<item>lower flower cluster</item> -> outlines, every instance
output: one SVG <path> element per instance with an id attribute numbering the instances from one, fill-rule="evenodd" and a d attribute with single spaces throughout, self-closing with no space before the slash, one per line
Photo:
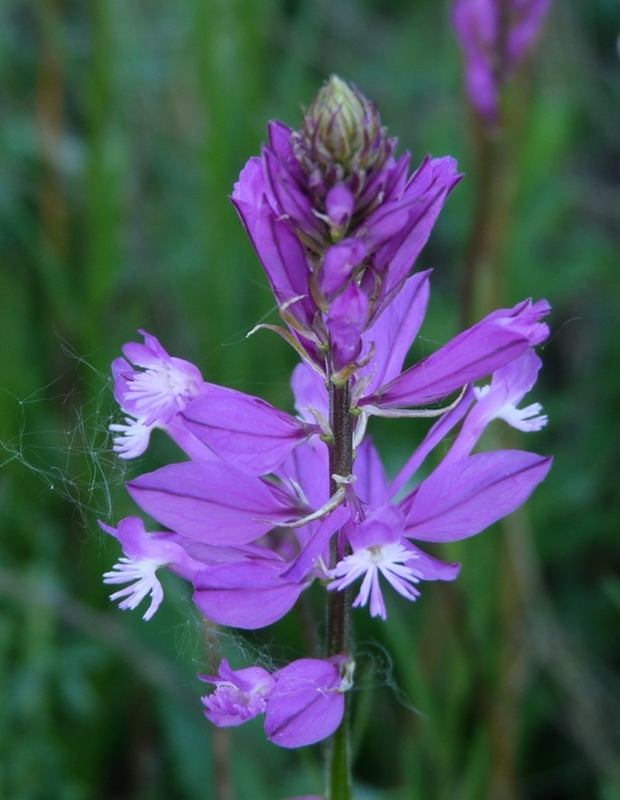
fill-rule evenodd
<path id="1" fill-rule="evenodd" d="M 409 277 L 402 292 L 362 339 L 367 362 L 351 380 L 350 409 L 354 457 L 351 475 L 334 475 L 330 490 L 329 380 L 306 362 L 297 365 L 291 380 L 298 416 L 287 415 L 258 398 L 205 382 L 195 366 L 169 356 L 156 339 L 144 333 L 144 344 L 131 343 L 114 365 L 116 396 L 127 421 L 125 427 L 114 426 L 116 450 L 123 459 L 138 454 L 154 428 L 164 429 L 186 453 L 187 459 L 135 478 L 126 485 L 137 505 L 166 529 L 150 533 L 135 515 L 103 529 L 120 541 L 124 555 L 103 580 L 123 587 L 110 596 L 124 608 L 135 608 L 150 595 L 144 618 L 150 620 L 164 598 L 157 570 L 167 568 L 194 584 L 194 603 L 215 623 L 251 630 L 269 625 L 288 613 L 306 588 L 316 579 L 331 593 L 358 586 L 352 606 L 369 608 L 371 616 L 388 617 L 384 593 L 387 586 L 411 602 L 419 597 L 423 581 L 456 579 L 460 566 L 435 559 L 419 546 L 426 542 L 447 542 L 474 536 L 524 502 L 547 473 L 552 459 L 516 449 L 472 453 L 488 424 L 497 419 L 526 432 L 538 431 L 547 421 L 538 404 L 518 407 L 535 382 L 541 362 L 533 349 L 549 332 L 540 319 L 548 310 L 547 304 L 526 302 L 491 315 L 414 366 L 402 371 L 405 356 L 420 327 L 429 294 L 429 273 Z M 264 712 L 266 732 L 271 741 L 285 747 L 299 747 L 331 735 L 343 714 L 343 693 L 351 681 L 352 661 L 348 653 L 329 660 L 301 659 L 271 674 L 259 666 L 234 671 L 223 661 L 218 677 L 202 678 L 216 687 L 203 701 L 207 717 L 219 726 L 237 725 Z M 391 483 L 366 428 L 372 415 L 436 417 L 423 440 Z M 408 490 L 430 453 L 449 437 L 450 445 L 440 463 Z M 337 540 L 338 559 L 330 564 L 329 545 Z M 459 392 L 452 403 L 439 402 L 453 392 Z"/>
<path id="2" fill-rule="evenodd" d="M 219 677 L 198 676 L 204 681 L 215 685 L 215 692 L 202 698 L 207 718 L 220 727 L 234 726 L 265 713 L 265 733 L 272 742 L 286 748 L 296 748 L 316 743 L 332 734 L 341 722 L 344 711 L 344 693 L 351 685 L 354 663 L 342 655 L 328 660 L 300 659 L 271 674 L 260 666 L 233 671 L 225 658 L 220 666 Z"/>

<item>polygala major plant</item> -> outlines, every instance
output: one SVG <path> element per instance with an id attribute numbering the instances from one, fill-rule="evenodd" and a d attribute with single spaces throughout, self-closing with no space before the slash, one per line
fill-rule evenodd
<path id="1" fill-rule="evenodd" d="M 163 530 L 147 533 L 139 516 L 101 527 L 119 540 L 124 554 L 103 580 L 123 586 L 110 597 L 132 609 L 151 596 L 144 618 L 150 620 L 164 598 L 156 570 L 167 568 L 193 583 L 195 604 L 211 622 L 250 630 L 269 625 L 287 614 L 315 580 L 326 590 L 327 623 L 324 659 L 301 658 L 271 673 L 259 665 L 235 669 L 224 659 L 216 676 L 199 676 L 214 689 L 202 699 L 207 717 L 217 726 L 234 726 L 264 713 L 266 737 L 281 747 L 296 748 L 334 736 L 328 749 L 327 796 L 334 800 L 351 798 L 346 695 L 354 680 L 353 607 L 367 607 L 372 616 L 387 617 L 384 591 L 391 590 L 414 602 L 426 580 L 454 581 L 460 568 L 425 553 L 424 542 L 446 542 L 473 536 L 522 504 L 549 470 L 551 458 L 517 450 L 472 453 L 487 425 L 497 418 L 522 431 L 537 431 L 547 422 L 539 404 L 518 407 L 533 386 L 541 363 L 533 348 L 547 338 L 547 302 L 526 300 L 509 309 L 497 310 L 416 364 L 403 370 L 404 359 L 422 324 L 430 294 L 430 272 L 413 272 L 415 263 L 450 192 L 460 180 L 454 159 L 427 157 L 411 175 L 409 152 L 396 157 L 396 140 L 387 136 L 374 104 L 340 78 L 332 76 L 309 105 L 299 132 L 273 121 L 261 156 L 249 159 L 231 196 L 271 284 L 284 326 L 266 325 L 284 337 L 302 357 L 291 379 L 297 413 L 294 417 L 255 397 L 205 382 L 196 366 L 168 354 L 155 337 L 143 332 L 143 343 L 128 343 L 112 366 L 116 398 L 124 414 L 124 423 L 113 425 L 115 451 L 125 460 L 142 455 L 154 427 L 166 431 L 188 458 L 131 480 L 126 487 L 140 509 L 162 524 Z M 370 416 L 430 418 L 427 434 L 391 483 L 366 430 Z M 402 494 L 429 454 L 449 434 L 452 443 L 440 464 L 408 492 Z"/>

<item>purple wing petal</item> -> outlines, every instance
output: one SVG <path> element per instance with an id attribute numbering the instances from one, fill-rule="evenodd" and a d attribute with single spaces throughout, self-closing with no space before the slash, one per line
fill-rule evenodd
<path id="1" fill-rule="evenodd" d="M 282 561 L 250 560 L 247 561 L 226 564 L 199 572 L 194 579 L 195 592 L 194 602 L 208 618 L 220 624 L 252 630 L 267 626 L 281 618 L 292 608 L 308 582 L 291 582 L 281 577 L 283 566 Z"/>
<path id="2" fill-rule="evenodd" d="M 275 522 L 289 520 L 300 515 L 293 503 L 283 491 L 274 485 L 243 473 L 228 464 L 211 461 L 173 464 L 151 473 L 140 476 L 127 484 L 128 491 L 141 508 L 167 527 L 185 536 L 221 546 L 246 544 L 255 540 L 272 528 Z"/>
<path id="3" fill-rule="evenodd" d="M 261 399 L 228 388 L 212 386 L 206 394 L 190 404 L 183 413 L 187 426 L 198 438 L 209 446 L 226 462 L 251 475 L 263 475 L 271 472 L 281 464 L 291 450 L 310 436 L 316 429 L 275 408 Z"/>
<path id="4" fill-rule="evenodd" d="M 400 373 L 406 356 L 421 326 L 425 315 L 430 293 L 429 277 L 431 270 L 415 274 L 407 280 L 400 291 L 369 330 L 364 333 L 362 338 L 369 350 L 371 342 L 375 344 L 375 356 L 368 365 L 358 372 L 362 376 L 370 375 L 374 371 L 374 375 L 368 388 L 367 393 L 397 377 Z"/>
<path id="5" fill-rule="evenodd" d="M 373 445 L 371 437 L 367 436 L 357 450 L 357 454 L 354 465 L 354 473 L 357 479 L 355 485 L 355 491 L 362 501 L 372 506 L 378 506 L 384 503 L 387 495 L 387 478 L 377 450 Z"/>
<path id="6" fill-rule="evenodd" d="M 378 405 L 382 407 L 414 406 L 427 404 L 440 400 L 453 391 L 471 382 L 482 378 L 517 358 L 531 346 L 544 340 L 549 332 L 546 325 L 537 321 L 550 310 L 545 300 L 532 305 L 531 301 L 525 301 L 512 309 L 496 311 L 471 328 L 461 333 L 433 354 L 412 367 L 368 397 L 362 399 L 358 405 Z"/>
<path id="7" fill-rule="evenodd" d="M 276 685 L 268 701 L 265 723 L 265 730 L 270 740 L 280 746 L 288 748 L 297 748 L 318 742 L 332 734 L 339 725 L 344 713 L 344 695 L 338 690 L 341 683 L 340 668 L 331 662 L 314 659 L 302 659 L 292 663 L 275 673 Z"/>
<path id="8" fill-rule="evenodd" d="M 543 480 L 551 466 L 552 459 L 521 451 L 504 450 L 477 454 L 458 461 L 440 465 L 418 488 L 410 501 L 406 497 L 400 507 L 407 513 L 405 535 L 412 539 L 426 541 L 452 541 L 475 535 L 525 502 L 539 482 Z"/>
<path id="9" fill-rule="evenodd" d="M 308 281 L 309 272 L 303 248 L 299 240 L 284 222 L 277 219 L 265 196 L 267 189 L 263 173 L 262 160 L 253 157 L 244 168 L 231 198 L 245 226 L 254 247 L 263 265 L 277 300 L 280 305 L 296 297 L 305 297 L 294 304 L 292 311 L 309 326 L 316 311 L 316 307 L 310 296 Z"/>

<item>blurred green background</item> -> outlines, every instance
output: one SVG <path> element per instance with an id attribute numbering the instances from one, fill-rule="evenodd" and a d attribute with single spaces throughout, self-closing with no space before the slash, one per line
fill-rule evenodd
<path id="1" fill-rule="evenodd" d="M 264 331 L 246 340 L 245 333 L 261 320 L 278 320 L 265 277 L 227 197 L 245 160 L 258 152 L 270 117 L 298 126 L 301 110 L 332 71 L 355 83 L 378 104 L 384 122 L 417 164 L 426 153 L 456 156 L 466 176 L 451 197 L 417 266 L 434 269 L 432 306 L 415 354 L 427 353 L 458 331 L 461 286 L 477 187 L 476 136 L 462 88 L 462 64 L 442 0 L 0 0 L 0 798 L 11 800 L 271 800 L 322 790 L 321 747 L 290 753 L 267 743 L 260 722 L 219 733 L 202 716 L 196 672 L 212 670 L 221 651 L 238 667 L 257 656 L 281 664 L 305 652 L 297 618 L 244 638 L 210 628 L 199 618 L 184 582 L 165 575 L 166 602 L 151 622 L 111 605 L 101 578 L 119 553 L 98 529 L 97 518 L 114 523 L 134 510 L 122 486 L 126 477 L 180 457 L 162 434 L 139 464 L 124 464 L 111 454 L 107 425 L 119 416 L 110 394 L 109 363 L 141 327 L 156 335 L 170 353 L 198 363 L 206 379 L 249 391 L 290 410 L 288 379 L 296 357 L 278 337 Z M 391 596 L 387 625 L 356 611 L 360 689 L 354 699 L 357 800 L 618 800 L 620 796 L 620 144 L 620 4 L 615 0 L 556 0 L 538 47 L 507 95 L 505 227 L 495 256 L 505 306 L 529 296 L 550 300 L 552 337 L 540 352 L 545 365 L 531 401 L 543 401 L 550 426 L 516 445 L 557 457 L 552 472 L 524 510 L 473 540 L 456 544 L 442 555 L 464 562 L 460 579 L 452 586 L 427 584 L 415 606 Z M 421 421 L 385 422 L 372 428 L 388 467 L 394 471 L 425 432 Z"/>

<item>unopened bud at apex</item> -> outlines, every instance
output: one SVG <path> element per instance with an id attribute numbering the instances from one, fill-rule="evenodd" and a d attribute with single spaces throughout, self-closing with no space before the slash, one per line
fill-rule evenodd
<path id="1" fill-rule="evenodd" d="M 328 168 L 335 162 L 344 168 L 345 173 L 357 168 L 367 169 L 377 163 L 383 155 L 383 149 L 377 141 L 378 135 L 382 133 L 379 114 L 374 104 L 355 88 L 336 76 L 332 76 L 316 95 L 306 113 L 301 131 L 306 146 L 316 161 Z"/>

